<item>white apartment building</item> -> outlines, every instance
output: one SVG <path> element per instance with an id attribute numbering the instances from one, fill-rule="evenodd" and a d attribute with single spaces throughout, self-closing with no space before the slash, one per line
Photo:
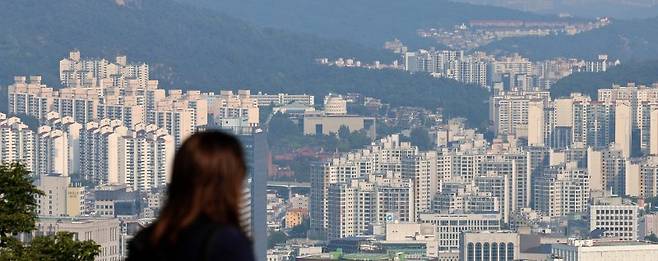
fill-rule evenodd
<path id="1" fill-rule="evenodd" d="M 175 140 L 166 130 L 154 125 L 137 124 L 133 131 L 126 128 L 121 121 L 105 119 L 98 122 L 89 122 L 81 136 L 81 150 L 83 154 L 81 159 L 83 174 L 89 179 L 106 184 L 115 184 L 126 185 L 135 190 L 147 191 L 165 186 L 170 178 L 170 171 L 175 151 Z"/>
<path id="2" fill-rule="evenodd" d="M 391 174 L 384 176 L 376 176 L 372 175 L 366 180 L 355 179 L 348 183 L 337 183 L 330 185 L 327 203 L 329 211 L 328 215 L 327 238 L 335 239 L 353 236 L 365 235 L 372 230 L 373 225 L 383 225 L 386 221 L 387 215 L 392 215 L 402 222 L 413 222 L 415 218 L 413 194 L 413 188 L 410 181 Z"/>
<path id="3" fill-rule="evenodd" d="M 222 91 L 218 94 L 210 93 L 206 95 L 208 102 L 208 112 L 214 124 L 214 125 L 225 126 L 234 126 L 238 124 L 230 124 L 236 120 L 240 120 L 240 122 L 245 122 L 244 127 L 249 128 L 258 126 L 260 121 L 259 108 L 259 101 L 251 95 L 250 91 L 246 90 L 240 90 L 236 95 L 231 91 Z"/>
<path id="4" fill-rule="evenodd" d="M 492 193 L 479 191 L 477 187 L 459 180 L 457 181 L 450 181 L 444 182 L 440 193 L 436 194 L 432 202 L 432 213 L 501 213 L 500 202 L 500 198 L 496 197 Z"/>
<path id="5" fill-rule="evenodd" d="M 149 77 L 149 67 L 146 63 L 138 64 L 128 64 L 126 56 L 117 56 L 115 62 L 113 63 L 104 59 L 82 59 L 79 51 L 75 50 L 69 53 L 69 57 L 59 61 L 59 68 L 60 82 L 66 87 L 93 88 L 104 84 L 114 86 L 127 87 L 132 83 L 137 87 L 146 88 Z"/>
<path id="6" fill-rule="evenodd" d="M 8 86 L 8 113 L 21 115 L 22 114 L 29 115 L 39 119 L 44 118 L 48 112 L 52 111 L 54 90 L 41 83 L 41 76 L 31 76 L 28 81 L 27 77 L 23 76 L 16 76 L 14 79 L 14 83 Z"/>
<path id="7" fill-rule="evenodd" d="M 323 234 L 328 226 L 328 216 L 331 210 L 328 206 L 329 189 L 332 184 L 351 184 L 351 180 L 362 179 L 374 174 L 382 174 L 391 172 L 399 175 L 402 171 L 402 163 L 404 158 L 417 153 L 417 148 L 412 146 L 406 142 L 400 142 L 400 137 L 397 135 L 392 135 L 382 139 L 373 145 L 363 149 L 353 151 L 312 166 L 311 171 L 310 211 L 311 219 L 311 227 L 312 233 Z"/>
<path id="8" fill-rule="evenodd" d="M 531 100 L 534 104 L 538 102 L 547 103 L 550 98 L 550 93 L 543 91 L 514 91 L 510 92 L 505 92 L 492 96 L 491 101 L 490 117 L 493 121 L 497 136 L 513 135 L 520 137 L 528 137 L 528 119 L 529 107 Z"/>
<path id="9" fill-rule="evenodd" d="M 585 212 L 587 209 L 590 196 L 589 178 L 586 169 L 578 168 L 574 161 L 569 163 L 550 167 L 544 170 L 542 176 L 538 177 L 535 183 L 534 190 L 534 199 L 535 205 L 534 209 L 541 212 L 548 217 L 556 217 Z"/>
<path id="10" fill-rule="evenodd" d="M 184 140 L 195 132 L 197 127 L 194 120 L 195 110 L 182 103 L 175 103 L 167 101 L 162 101 L 157 104 L 154 120 L 155 118 L 154 125 L 164 129 L 174 137 L 176 147 L 180 146 Z"/>
<path id="11" fill-rule="evenodd" d="M 272 94 L 268 94 L 259 92 L 256 94 L 251 94 L 251 97 L 257 101 L 257 106 L 267 106 L 274 105 L 278 106 L 287 105 L 292 103 L 296 103 L 308 106 L 313 106 L 315 103 L 315 97 L 311 95 L 303 94 L 290 94 L 284 93 Z"/>
<path id="12" fill-rule="evenodd" d="M 8 118 L 5 114 L 0 113 L 0 162 L 4 163 L 19 162 L 23 163 L 29 171 L 33 171 L 36 167 L 35 152 L 35 133 L 17 117 Z"/>
<path id="13" fill-rule="evenodd" d="M 610 198 L 595 199 L 589 210 L 590 214 L 590 230 L 598 229 L 603 230 L 603 236 L 614 238 L 619 240 L 630 241 L 638 240 L 638 222 L 639 210 L 638 206 L 631 204 L 625 204 L 620 197 L 608 197 Z"/>
<path id="14" fill-rule="evenodd" d="M 175 146 L 173 137 L 166 132 L 166 130 L 158 128 L 154 125 L 150 125 L 138 124 L 135 128 L 131 135 L 123 140 L 122 152 L 125 156 L 126 165 L 125 172 L 119 178 L 120 184 L 124 184 L 134 190 L 145 191 L 151 191 L 152 189 L 165 188 L 171 177 L 171 169 L 173 165 Z"/>

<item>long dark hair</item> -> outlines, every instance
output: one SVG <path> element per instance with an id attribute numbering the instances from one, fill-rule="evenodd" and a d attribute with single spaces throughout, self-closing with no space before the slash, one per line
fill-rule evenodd
<path id="1" fill-rule="evenodd" d="M 213 222 L 240 228 L 240 208 L 246 171 L 244 155 L 240 142 L 233 136 L 217 131 L 208 131 L 194 134 L 187 139 L 178 150 L 175 157 L 171 179 L 168 189 L 168 197 L 167 202 L 153 228 L 152 240 L 156 245 L 163 240 L 174 241 L 180 231 L 202 216 L 209 219 Z"/>

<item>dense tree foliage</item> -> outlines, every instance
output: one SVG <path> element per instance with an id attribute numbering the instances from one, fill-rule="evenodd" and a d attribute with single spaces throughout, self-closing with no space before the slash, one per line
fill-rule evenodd
<path id="1" fill-rule="evenodd" d="M 507 52 L 516 52 L 535 60 L 548 59 L 556 57 L 574 57 L 586 59 L 596 59 L 598 54 L 607 54 L 612 58 L 624 61 L 658 59 L 658 17 L 640 20 L 615 20 L 610 26 L 572 36 L 562 35 L 543 37 L 511 38 L 495 42 L 481 49 L 485 51 L 492 52 L 502 51 Z"/>
<path id="2" fill-rule="evenodd" d="M 288 236 L 292 238 L 306 238 L 308 232 L 310 228 L 310 220 L 309 218 L 305 218 L 302 223 L 292 228 L 289 232 Z"/>
<path id="3" fill-rule="evenodd" d="M 37 206 L 36 197 L 44 194 L 33 185 L 29 171 L 21 163 L 0 164 L 0 260 L 16 260 L 21 261 L 34 260 L 57 261 L 92 261 L 100 252 L 100 246 L 91 240 L 83 241 L 75 240 L 73 233 L 62 232 L 52 235 L 35 237 L 29 244 L 25 245 L 14 237 L 18 233 L 34 231 L 37 217 L 35 210 Z"/>
<path id="4" fill-rule="evenodd" d="M 428 130 L 424 128 L 418 127 L 420 128 L 415 128 L 411 130 L 409 139 L 412 144 L 412 145 L 417 146 L 421 150 L 428 150 L 435 146 L 432 139 L 429 134 Z"/>
<path id="5" fill-rule="evenodd" d="M 270 233 L 268 237 L 268 249 L 274 247 L 275 245 L 282 244 L 286 242 L 288 238 L 286 234 L 284 232 L 280 231 L 274 231 Z"/>
<path id="6" fill-rule="evenodd" d="M 653 233 L 649 235 L 644 238 L 645 240 L 650 241 L 656 243 L 658 243 L 658 236 L 655 236 L 657 235 Z"/>
<path id="7" fill-rule="evenodd" d="M 47 236 L 40 236 L 33 239 L 30 244 L 25 246 L 16 240 L 13 240 L 9 248 L 0 250 L 0 260 L 10 260 L 25 261 L 32 260 L 55 261 L 93 261 L 95 257 L 100 253 L 100 246 L 91 240 L 79 241 L 74 239 L 74 234 L 67 232 L 60 232 L 56 234 Z"/>
<path id="8" fill-rule="evenodd" d="M 652 61 L 638 62 L 625 64 L 611 69 L 606 72 L 596 73 L 576 73 L 557 82 L 551 89 L 551 95 L 554 97 L 564 97 L 568 96 L 573 92 L 579 92 L 594 98 L 597 96 L 597 90 L 603 88 L 609 88 L 614 84 L 624 85 L 630 82 L 649 85 L 658 81 L 658 59 Z"/>
<path id="9" fill-rule="evenodd" d="M 23 232 L 30 232 L 35 228 L 36 210 L 37 204 L 35 196 L 44 194 L 33 185 L 30 173 L 23 164 L 15 163 L 0 165 L 0 247 L 3 247 L 9 240 L 12 235 Z"/>

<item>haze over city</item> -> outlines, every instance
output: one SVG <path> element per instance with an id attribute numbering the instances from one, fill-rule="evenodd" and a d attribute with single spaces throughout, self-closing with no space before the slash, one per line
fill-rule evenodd
<path id="1" fill-rule="evenodd" d="M 658 253 L 658 16 L 657 0 L 330 0 L 20 0 L 0 3 L 0 260 L 79 260 L 198 259 L 279 261 L 298 260 L 393 260 L 490 261 L 515 260 L 558 261 L 654 260 Z M 242 150 L 231 150 L 236 160 L 226 163 L 227 151 L 208 169 L 196 168 L 190 151 L 211 155 L 208 148 L 230 147 L 230 139 L 185 148 L 187 141 L 200 139 L 204 134 L 236 138 Z M 183 196 L 173 183 L 194 191 Z"/>

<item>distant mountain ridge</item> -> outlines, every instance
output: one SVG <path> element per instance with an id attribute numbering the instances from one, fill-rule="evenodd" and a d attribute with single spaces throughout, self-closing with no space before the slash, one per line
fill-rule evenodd
<path id="1" fill-rule="evenodd" d="M 492 5 L 540 13 L 557 14 L 569 14 L 575 16 L 592 18 L 606 16 L 621 19 L 650 18 L 658 15 L 658 2 L 651 0 L 521 0 L 455 0 L 453 1 L 464 2 L 483 5 Z"/>
<path id="2" fill-rule="evenodd" d="M 647 61 L 625 64 L 611 69 L 606 72 L 596 73 L 576 73 L 557 82 L 551 89 L 551 95 L 556 98 L 559 97 L 566 97 L 575 92 L 582 93 L 596 98 L 598 89 L 611 87 L 614 84 L 624 85 L 628 83 L 632 83 L 650 85 L 654 83 L 658 83 L 658 60 Z"/>
<path id="3" fill-rule="evenodd" d="M 263 29 L 226 15 L 169 0 L 134 0 L 119 2 L 115 0 L 62 0 L 56 1 L 23 0 L 3 2 L 0 12 L 0 24 L 9 26 L 0 26 L 0 86 L 12 83 L 14 75 L 43 75 L 47 84 L 58 87 L 57 62 L 72 49 L 79 49 L 84 56 L 111 58 L 118 54 L 127 55 L 129 60 L 150 63 L 153 78 L 160 80 L 163 88 L 198 89 L 204 91 L 245 88 L 268 92 L 306 93 L 320 96 L 330 92 L 357 92 L 380 98 L 385 102 L 397 105 L 423 106 L 429 108 L 444 107 L 447 115 L 468 117 L 474 125 L 486 120 L 486 91 L 453 81 L 409 74 L 401 71 L 371 71 L 363 69 L 347 69 L 331 68 L 315 64 L 314 59 L 320 57 L 356 57 L 365 61 L 383 58 L 386 63 L 395 57 L 390 53 L 341 40 L 331 40 L 304 33 L 291 33 L 276 29 Z M 6 98 L 0 97 L 0 109 L 6 110 Z"/>
<path id="4" fill-rule="evenodd" d="M 599 54 L 607 54 L 612 58 L 627 61 L 637 61 L 658 59 L 658 17 L 646 19 L 630 20 L 614 20 L 612 24 L 603 28 L 586 32 L 573 36 L 562 35 L 542 38 L 532 37 L 501 40 L 481 48 L 481 50 L 494 53 L 501 52 L 515 52 L 536 60 L 550 59 L 556 57 L 571 57 L 591 59 Z"/>
<path id="5" fill-rule="evenodd" d="M 396 38 L 400 39 L 414 48 L 440 45 L 432 40 L 419 38 L 416 34 L 417 29 L 432 27 L 448 27 L 461 24 L 473 19 L 519 19 L 540 20 L 554 18 L 554 16 L 540 15 L 498 7 L 480 6 L 469 4 L 452 2 L 447 0 L 416 0 L 410 1 L 388 0 L 222 0 L 176 0 L 216 10 L 245 20 L 260 26 L 278 28 L 297 32 L 312 33 L 331 38 L 345 39 L 374 47 L 382 47 L 384 42 Z"/>

